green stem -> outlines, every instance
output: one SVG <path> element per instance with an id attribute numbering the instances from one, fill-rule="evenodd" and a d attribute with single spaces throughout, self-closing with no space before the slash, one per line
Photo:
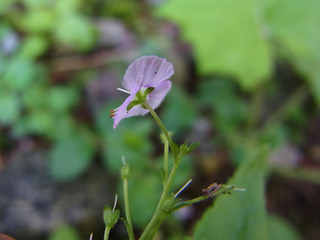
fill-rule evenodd
<path id="1" fill-rule="evenodd" d="M 164 185 L 167 181 L 168 175 L 168 160 L 169 148 L 169 144 L 167 140 L 168 139 L 165 139 L 164 148 L 164 170 L 163 168 L 164 172 Z"/>
<path id="2" fill-rule="evenodd" d="M 179 203 L 174 209 L 173 211 L 175 211 L 181 208 L 192 205 L 192 204 L 197 203 L 201 201 L 205 200 L 209 198 L 213 198 L 218 196 L 219 195 L 228 193 L 230 194 L 232 190 L 236 190 L 237 189 L 236 187 L 235 185 L 223 185 L 220 189 L 216 191 L 211 194 L 206 194 L 190 200 Z M 242 188 L 241 191 L 246 190 Z M 240 189 L 240 188 L 238 188 L 239 191 Z"/>
<path id="3" fill-rule="evenodd" d="M 106 227 L 104 233 L 104 240 L 108 240 L 109 238 L 109 234 L 111 229 L 108 227 Z"/>
<path id="4" fill-rule="evenodd" d="M 180 161 L 176 161 L 178 162 L 175 162 L 168 179 L 165 185 L 157 207 L 152 218 L 143 233 L 140 238 L 140 240 L 150 240 L 155 234 L 159 228 L 162 222 L 166 216 L 162 211 L 163 205 L 168 196 L 169 191 L 179 165 Z"/>
<path id="5" fill-rule="evenodd" d="M 155 120 L 158 125 L 162 131 L 165 135 L 168 141 L 170 146 L 172 145 L 172 141 L 171 137 L 169 133 L 160 119 L 156 113 L 153 109 L 146 100 L 142 105 L 147 108 L 150 112 L 150 113 Z"/>
<path id="6" fill-rule="evenodd" d="M 124 195 L 125 209 L 127 225 L 127 229 L 129 237 L 130 240 L 133 240 L 134 238 L 132 223 L 131 219 L 129 203 L 128 185 L 129 171 L 129 167 L 124 161 L 124 165 L 125 164 L 122 169 L 122 173 L 123 185 Z"/>
<path id="7" fill-rule="evenodd" d="M 129 238 L 129 240 L 135 240 L 134 234 L 133 231 L 132 226 L 129 225 L 127 220 L 123 218 L 120 219 L 125 223 L 125 224 Z"/>
<path id="8" fill-rule="evenodd" d="M 128 180 L 129 179 L 125 178 L 123 180 L 124 191 L 124 195 L 125 207 L 126 219 L 128 223 L 128 224 L 132 230 L 132 223 L 130 213 L 129 201 L 128 192 Z"/>
<path id="9" fill-rule="evenodd" d="M 148 240 L 152 239 L 157 232 L 168 213 L 163 212 L 163 206 L 165 202 L 169 197 L 169 193 L 172 183 L 177 171 L 181 158 L 180 156 L 176 156 L 173 167 L 168 178 L 164 183 L 164 188 L 159 201 L 156 209 L 150 221 L 141 236 L 139 240 Z M 173 148 L 173 142 L 169 133 L 160 119 L 157 114 L 149 104 L 148 104 L 147 100 L 141 105 L 150 111 L 150 113 L 162 131 L 165 136 L 167 140 L 167 146 L 168 144 L 172 150 Z M 164 171 L 168 173 L 168 151 L 165 150 Z"/>

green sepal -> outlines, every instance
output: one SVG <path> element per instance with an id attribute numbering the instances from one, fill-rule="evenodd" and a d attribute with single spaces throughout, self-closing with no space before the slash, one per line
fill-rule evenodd
<path id="1" fill-rule="evenodd" d="M 150 87 L 146 89 L 143 94 L 145 97 L 152 92 L 155 88 L 154 87 Z"/>
<path id="2" fill-rule="evenodd" d="M 104 222 L 106 227 L 110 228 L 110 229 L 114 227 L 114 226 L 117 222 L 120 216 L 120 212 L 119 209 L 112 211 L 111 207 L 107 205 L 105 205 L 103 212 L 103 216 Z"/>
<path id="3" fill-rule="evenodd" d="M 196 142 L 191 144 L 190 145 L 188 148 L 188 153 L 190 153 L 196 148 L 200 146 L 200 142 Z"/>
<path id="4" fill-rule="evenodd" d="M 142 104 L 144 102 L 142 102 L 138 99 L 136 99 L 134 100 L 128 104 L 127 109 L 127 111 L 131 110 L 134 106 Z"/>
<path id="5" fill-rule="evenodd" d="M 153 87 L 149 87 L 144 90 L 142 89 L 139 90 L 136 95 L 134 100 L 129 103 L 127 107 L 127 111 L 131 110 L 134 106 L 139 105 L 140 105 L 145 109 L 147 108 L 142 104 L 146 101 L 147 95 L 151 93 L 155 88 Z"/>
<path id="6" fill-rule="evenodd" d="M 179 154 L 181 154 L 181 157 L 185 155 L 190 154 L 194 149 L 200 145 L 200 143 L 198 142 L 194 143 L 191 144 L 189 146 L 188 143 L 185 143 L 180 146 L 179 150 L 180 150 Z"/>
<path id="7" fill-rule="evenodd" d="M 164 143 L 168 142 L 168 140 L 165 134 L 163 133 L 161 133 L 160 136 L 160 138 L 163 144 L 166 144 Z M 174 132 L 173 131 L 169 131 L 168 133 L 170 136 L 171 138 L 173 136 Z"/>
<path id="8" fill-rule="evenodd" d="M 122 179 L 128 179 L 129 177 L 130 172 L 130 168 L 128 164 L 125 164 L 121 169 L 121 175 Z"/>
<path id="9" fill-rule="evenodd" d="M 165 172 L 163 168 L 160 168 L 162 178 L 163 184 L 164 185 L 165 185 L 166 179 L 166 177 Z"/>
<path id="10" fill-rule="evenodd" d="M 182 156 L 188 154 L 188 143 L 185 143 L 179 146 L 181 147 L 178 149 L 180 149 L 180 153 Z"/>
<path id="11" fill-rule="evenodd" d="M 178 156 L 180 151 L 178 145 L 174 142 L 172 142 L 170 146 L 171 148 L 171 150 L 174 156 L 175 162 L 178 158 Z"/>

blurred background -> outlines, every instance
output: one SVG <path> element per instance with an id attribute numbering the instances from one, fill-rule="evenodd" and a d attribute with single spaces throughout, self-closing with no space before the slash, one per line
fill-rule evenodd
<path id="1" fill-rule="evenodd" d="M 194 181 L 180 196 L 189 199 L 200 195 L 202 189 L 214 182 L 225 183 L 247 157 L 263 143 L 270 146 L 265 184 L 265 205 L 268 213 L 273 219 L 274 239 L 320 239 L 320 102 L 320 2 L 315 0 L 135 0 L 0 0 L 0 231 L 18 239 L 76 240 L 89 238 L 90 233 L 94 232 L 94 239 L 102 239 L 104 229 L 102 211 L 105 204 L 113 205 L 115 193 L 120 194 L 118 206 L 123 210 L 120 170 L 122 154 L 132 168 L 129 190 L 133 221 L 137 235 L 144 228 L 156 204 L 162 187 L 160 169 L 163 148 L 157 127 L 149 116 L 123 120 L 115 131 L 111 127 L 110 110 L 116 108 L 127 96 L 115 89 L 121 85 L 125 70 L 133 60 L 143 55 L 157 55 L 166 58 L 174 64 L 173 88 L 157 112 L 168 129 L 174 131 L 174 138 L 178 143 L 200 141 L 201 146 L 183 161 L 174 185 L 176 190 L 192 177 Z M 156 239 L 182 239 L 184 235 L 191 235 L 195 223 L 212 201 L 206 201 L 179 212 L 166 221 Z M 111 239 L 127 239 L 125 227 L 119 222 L 111 233 Z"/>

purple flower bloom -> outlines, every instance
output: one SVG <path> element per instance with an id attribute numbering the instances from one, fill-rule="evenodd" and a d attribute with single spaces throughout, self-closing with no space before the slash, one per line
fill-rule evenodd
<path id="1" fill-rule="evenodd" d="M 134 116 L 143 115 L 147 114 L 150 110 L 145 109 L 139 104 L 135 105 L 131 108 L 129 105 L 132 101 L 136 100 L 136 95 L 140 93 L 144 93 L 145 90 L 152 90 L 146 97 L 148 104 L 154 109 L 158 107 L 170 89 L 171 87 L 171 83 L 168 79 L 172 76 L 174 72 L 173 65 L 164 58 L 160 58 L 156 56 L 144 56 L 137 59 L 130 65 L 126 71 L 123 81 L 124 91 L 130 94 L 124 102 L 117 108 L 113 110 L 111 116 L 114 120 L 113 128 L 116 128 L 119 123 L 122 119 Z"/>

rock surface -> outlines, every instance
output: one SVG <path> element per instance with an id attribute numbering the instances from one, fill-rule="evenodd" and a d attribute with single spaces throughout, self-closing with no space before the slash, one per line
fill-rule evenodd
<path id="1" fill-rule="evenodd" d="M 91 167 L 86 174 L 73 181 L 65 182 L 56 182 L 49 174 L 47 170 L 48 166 L 47 155 L 46 151 L 32 151 L 21 153 L 15 153 L 5 167 L 0 173 L 0 232 L 7 234 L 18 239 L 44 239 L 45 236 L 61 225 L 68 224 L 79 227 L 84 235 L 89 236 L 91 232 L 100 231 L 103 226 L 102 214 L 103 206 L 113 202 L 112 185 L 105 169 L 96 167 Z"/>

